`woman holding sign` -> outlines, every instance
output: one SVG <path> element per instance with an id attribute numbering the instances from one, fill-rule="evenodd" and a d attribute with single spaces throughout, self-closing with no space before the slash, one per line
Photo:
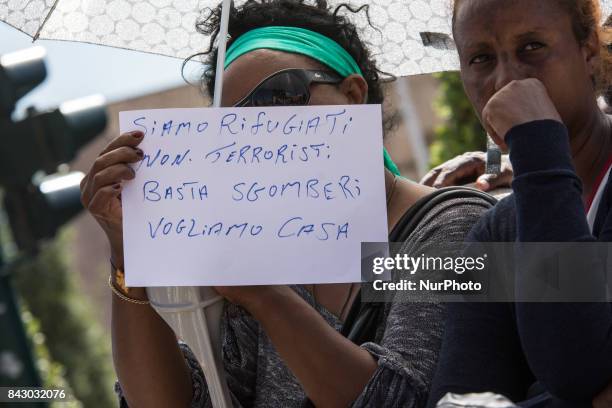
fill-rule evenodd
<path id="1" fill-rule="evenodd" d="M 520 255 L 534 246 L 533 242 L 574 243 L 569 248 L 595 249 L 595 242 L 612 242 L 612 118 L 601 111 L 597 103 L 598 89 L 606 89 L 610 66 L 610 32 L 598 28 L 600 17 L 598 0 L 555 0 L 537 1 L 455 0 L 453 31 L 460 56 L 462 78 L 466 91 L 484 126 L 500 145 L 508 145 L 514 170 L 513 195 L 504 199 L 475 226 L 467 239 L 477 242 L 512 242 Z M 606 302 L 605 273 L 610 273 L 609 267 L 595 262 L 599 257 L 582 257 L 581 269 L 568 271 L 580 284 L 564 289 L 564 279 L 559 277 L 559 288 L 576 292 L 588 282 L 594 282 L 586 302 L 545 303 L 544 290 L 538 290 L 539 302 L 472 304 L 449 305 L 449 320 L 430 405 L 434 406 L 447 393 L 495 392 L 516 401 L 531 399 L 520 406 L 608 408 L 612 406 L 612 304 Z M 527 269 L 527 257 L 513 256 L 514 272 L 508 285 L 518 297 L 541 286 L 524 284 L 543 270 Z"/>
<path id="2" fill-rule="evenodd" d="M 224 362 L 231 393 L 236 406 L 277 407 L 299 407 L 309 398 L 316 406 L 421 407 L 426 402 L 444 327 L 444 307 L 437 303 L 388 303 L 375 322 L 375 336 L 357 345 L 339 333 L 360 289 L 358 284 L 304 286 L 219 287 L 217 291 L 230 301 L 226 306 L 222 325 Z M 331 11 L 323 0 L 313 6 L 301 1 L 276 0 L 259 2 L 251 1 L 231 11 L 227 60 L 224 81 L 223 106 L 341 105 L 349 104 L 382 103 L 383 96 L 377 68 L 352 24 L 337 11 L 352 12 L 347 6 Z M 129 165 L 143 159 L 143 152 L 137 147 L 143 139 L 143 133 L 133 132 L 120 135 L 103 151 L 82 183 L 83 203 L 96 218 L 108 236 L 112 251 L 113 310 L 112 315 L 114 360 L 119 379 L 122 405 L 154 407 L 209 406 L 210 402 L 201 369 L 187 346 L 177 342 L 173 332 L 147 303 L 146 291 L 141 288 L 126 289 L 122 282 L 123 256 L 120 195 L 121 181 L 135 177 Z M 490 203 L 480 198 L 447 200 L 431 209 L 406 240 L 418 255 L 428 246 L 445 240 L 459 242 Z M 410 208 L 434 190 L 399 177 L 397 169 L 385 152 L 388 223 L 390 232 Z M 206 34 L 218 32 L 220 13 L 219 8 L 198 26 Z M 212 92 L 214 73 L 209 71 L 204 79 L 207 89 Z M 210 68 L 215 65 L 216 49 L 207 53 Z"/>

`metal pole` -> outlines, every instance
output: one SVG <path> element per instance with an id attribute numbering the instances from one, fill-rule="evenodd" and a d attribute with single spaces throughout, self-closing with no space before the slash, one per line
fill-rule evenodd
<path id="1" fill-rule="evenodd" d="M 223 81 L 223 74 L 225 65 L 226 47 L 227 38 L 228 34 L 229 16 L 232 0 L 223 0 L 222 9 L 221 23 L 218 35 L 218 53 L 216 69 L 215 86 L 213 107 L 220 107 L 221 104 Z"/>

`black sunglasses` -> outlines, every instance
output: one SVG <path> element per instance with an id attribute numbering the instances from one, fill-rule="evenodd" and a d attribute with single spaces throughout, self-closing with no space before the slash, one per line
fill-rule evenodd
<path id="1" fill-rule="evenodd" d="M 310 86 L 312 83 L 335 84 L 342 82 L 343 78 L 333 72 L 319 70 L 299 69 L 285 69 L 272 74 L 259 83 L 247 96 L 233 106 L 238 107 L 290 106 L 307 105 L 311 99 Z"/>

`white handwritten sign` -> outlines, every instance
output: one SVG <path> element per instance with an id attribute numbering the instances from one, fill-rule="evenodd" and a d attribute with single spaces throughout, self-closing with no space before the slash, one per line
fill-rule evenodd
<path id="1" fill-rule="evenodd" d="M 140 146 L 145 153 L 144 160 L 135 166 L 136 178 L 127 183 L 122 194 L 126 282 L 128 286 L 196 286 L 360 282 L 360 242 L 365 241 L 387 241 L 387 232 L 380 105 L 355 105 L 260 108 L 175 109 L 120 112 L 120 132 L 140 130 L 146 134 Z"/>

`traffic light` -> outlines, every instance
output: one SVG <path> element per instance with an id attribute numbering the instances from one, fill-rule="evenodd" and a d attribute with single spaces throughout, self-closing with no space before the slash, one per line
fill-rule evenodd
<path id="1" fill-rule="evenodd" d="M 82 210 L 80 199 L 80 182 L 84 175 L 82 172 L 70 172 L 65 174 L 59 173 L 44 177 L 29 184 L 17 187 L 9 187 L 5 188 L 4 208 L 8 215 L 14 241 L 19 249 L 29 252 L 35 252 L 41 240 L 52 238 L 59 228 Z"/>
<path id="2" fill-rule="evenodd" d="M 44 61 L 45 51 L 39 47 L 0 56 L 0 184 L 4 186 L 11 185 L 25 185 L 37 171 L 42 170 L 48 174 L 54 173 L 58 165 L 70 161 L 81 147 L 102 131 L 106 125 L 106 115 L 104 107 L 104 99 L 100 96 L 92 96 L 64 103 L 57 109 L 45 112 L 38 112 L 32 108 L 28 109 L 28 117 L 16 122 L 10 119 L 18 100 L 40 84 L 46 78 L 46 70 Z"/>
<path id="3" fill-rule="evenodd" d="M 33 47 L 28 49 L 0 56 L 0 113 L 3 119 L 9 119 L 15 108 L 17 101 L 45 80 L 47 74 L 46 67 L 44 62 L 45 52 L 42 47 Z"/>
<path id="4" fill-rule="evenodd" d="M 83 173 L 56 174 L 58 165 L 71 161 L 80 148 L 101 132 L 106 126 L 107 120 L 104 105 L 104 99 L 100 96 L 92 96 L 63 103 L 56 109 L 40 113 L 33 108 L 28 109 L 26 117 L 16 122 L 11 117 L 19 99 L 36 87 L 44 80 L 46 73 L 44 60 L 45 54 L 43 48 L 35 47 L 0 57 L 0 185 L 5 189 L 5 206 L 18 248 L 25 250 L 35 250 L 41 240 L 52 237 L 60 226 L 82 209 L 79 197 L 79 183 Z M 42 172 L 46 177 L 33 177 Z M 50 190 L 44 186 L 57 186 Z"/>
<path id="5" fill-rule="evenodd" d="M 26 117 L 18 121 L 12 118 L 18 100 L 44 81 L 47 73 L 44 60 L 45 52 L 40 46 L 0 56 L 0 187 L 4 192 L 4 205 L 17 247 L 26 253 L 35 253 L 41 241 L 54 236 L 58 228 L 82 210 L 79 185 L 84 173 L 63 170 L 58 172 L 58 168 L 67 168 L 65 164 L 73 159 L 79 149 L 102 131 L 106 126 L 107 121 L 103 98 L 94 96 L 64 103 L 59 108 L 44 112 L 39 112 L 32 108 L 28 109 Z M 27 339 L 19 314 L 8 271 L 3 265 L 0 246 L 0 382 L 0 386 L 41 386 L 41 381 L 28 348 Z"/>
<path id="6" fill-rule="evenodd" d="M 17 122 L 6 120 L 0 124 L 0 169 L 0 185 L 22 185 L 29 182 L 37 171 L 41 170 L 48 174 L 56 173 L 58 164 L 65 163 L 71 160 L 80 148 L 103 130 L 106 125 L 106 116 L 104 106 L 104 99 L 100 96 L 94 96 L 64 103 L 59 108 L 46 112 L 38 112 L 32 108 L 28 109 L 28 114 L 26 118 Z"/>

